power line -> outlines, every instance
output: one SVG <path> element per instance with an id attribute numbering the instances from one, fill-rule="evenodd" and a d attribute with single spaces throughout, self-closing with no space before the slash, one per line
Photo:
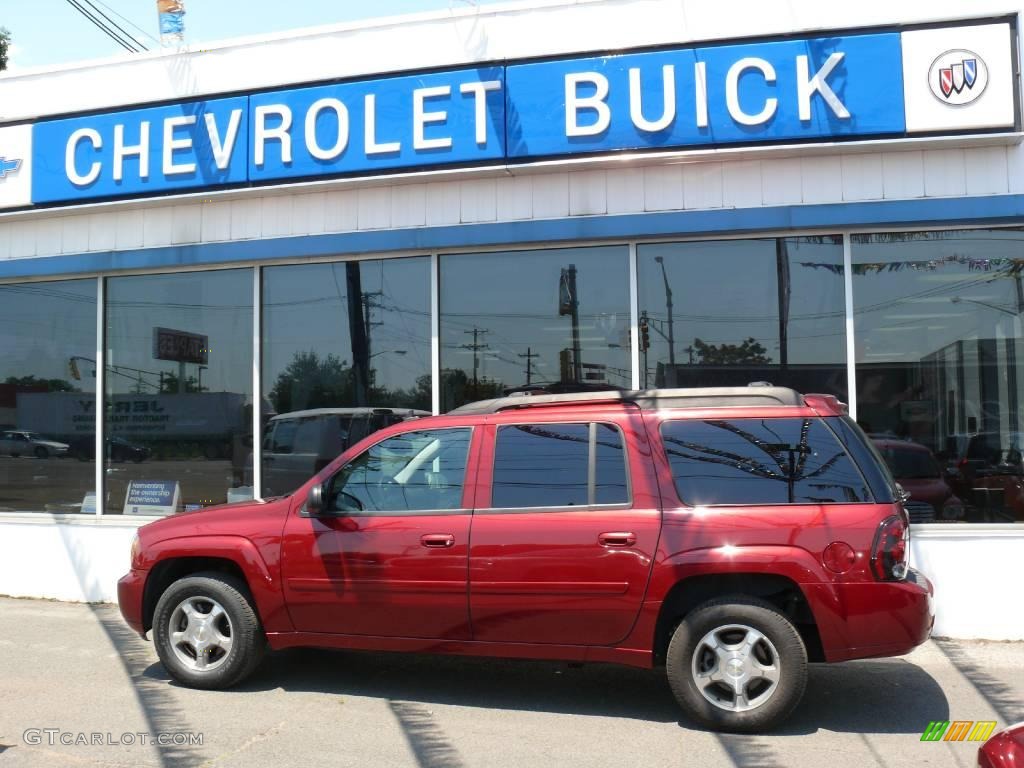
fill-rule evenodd
<path id="1" fill-rule="evenodd" d="M 120 32 L 122 37 L 138 48 L 148 51 L 149 49 L 102 11 L 95 4 L 92 0 L 78 0 L 87 5 L 94 11 L 105 19 L 108 23 L 114 27 Z"/>
<path id="2" fill-rule="evenodd" d="M 122 39 L 79 4 L 76 0 L 66 0 L 66 2 L 80 13 L 95 26 L 126 50 L 133 53 L 140 52 L 139 49 Z"/>
<path id="3" fill-rule="evenodd" d="M 100 0 L 96 0 L 94 1 L 103 7 L 151 40 L 159 45 L 159 40 L 143 28 L 136 24 L 130 19 L 121 14 L 115 9 Z"/>

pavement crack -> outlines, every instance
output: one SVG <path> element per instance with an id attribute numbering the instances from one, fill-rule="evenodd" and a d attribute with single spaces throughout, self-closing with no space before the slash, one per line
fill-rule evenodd
<path id="1" fill-rule="evenodd" d="M 227 758 L 240 754 L 254 745 L 267 740 L 273 737 L 282 730 L 288 721 L 282 720 L 276 724 L 252 736 L 236 748 L 226 751 L 202 763 L 203 768 L 214 765 L 218 762 Z"/>

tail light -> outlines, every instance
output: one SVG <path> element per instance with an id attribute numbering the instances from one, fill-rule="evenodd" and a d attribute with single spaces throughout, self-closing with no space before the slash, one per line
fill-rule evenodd
<path id="1" fill-rule="evenodd" d="M 909 545 L 909 526 L 901 516 L 891 516 L 881 523 L 875 536 L 872 552 L 871 567 L 877 579 L 884 581 L 901 580 L 906 576 L 908 569 Z"/>

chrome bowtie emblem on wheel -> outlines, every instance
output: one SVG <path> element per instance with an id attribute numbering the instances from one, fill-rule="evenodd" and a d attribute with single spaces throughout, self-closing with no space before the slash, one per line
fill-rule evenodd
<path id="1" fill-rule="evenodd" d="M 929 70 L 928 77 L 929 88 L 934 96 L 943 103 L 953 106 L 965 106 L 977 100 L 984 92 L 988 83 L 988 69 L 983 59 L 977 54 L 969 50 L 958 49 L 944 52 L 934 60 Z"/>
<path id="2" fill-rule="evenodd" d="M 0 157 L 0 180 L 4 179 L 7 175 L 16 173 L 19 169 L 22 163 L 21 159 L 8 159 L 4 157 Z"/>

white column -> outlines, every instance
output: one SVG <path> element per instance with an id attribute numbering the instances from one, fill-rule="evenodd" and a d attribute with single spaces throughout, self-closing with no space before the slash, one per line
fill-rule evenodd
<path id="1" fill-rule="evenodd" d="M 439 257 L 436 252 L 430 255 L 430 276 L 431 332 L 431 369 L 432 391 L 432 412 L 436 415 L 440 413 L 441 399 L 440 359 L 439 274 Z"/>
<path id="2" fill-rule="evenodd" d="M 849 413 L 855 421 L 857 417 L 856 368 L 855 328 L 853 294 L 853 270 L 851 237 L 850 233 L 843 233 L 843 240 L 844 285 L 845 307 L 846 341 Z"/>
<path id="3" fill-rule="evenodd" d="M 262 340 L 261 336 L 262 324 L 262 307 L 261 296 L 262 268 L 256 265 L 253 269 L 253 353 L 252 382 L 253 396 L 252 421 L 253 443 L 252 453 L 253 467 L 253 492 L 256 499 L 262 498 L 262 431 L 262 395 L 261 356 Z"/>
<path id="4" fill-rule="evenodd" d="M 105 512 L 105 453 L 105 310 L 105 278 L 97 277 L 96 302 L 95 400 L 95 451 L 94 488 L 96 496 L 96 516 Z"/>
<path id="5" fill-rule="evenodd" d="M 636 390 L 640 389 L 642 377 L 641 372 L 641 355 L 638 322 L 639 315 L 638 302 L 638 278 L 637 247 L 635 242 L 630 242 L 629 247 L 629 287 L 630 309 L 630 352 L 632 376 L 631 383 L 632 389 Z"/>

